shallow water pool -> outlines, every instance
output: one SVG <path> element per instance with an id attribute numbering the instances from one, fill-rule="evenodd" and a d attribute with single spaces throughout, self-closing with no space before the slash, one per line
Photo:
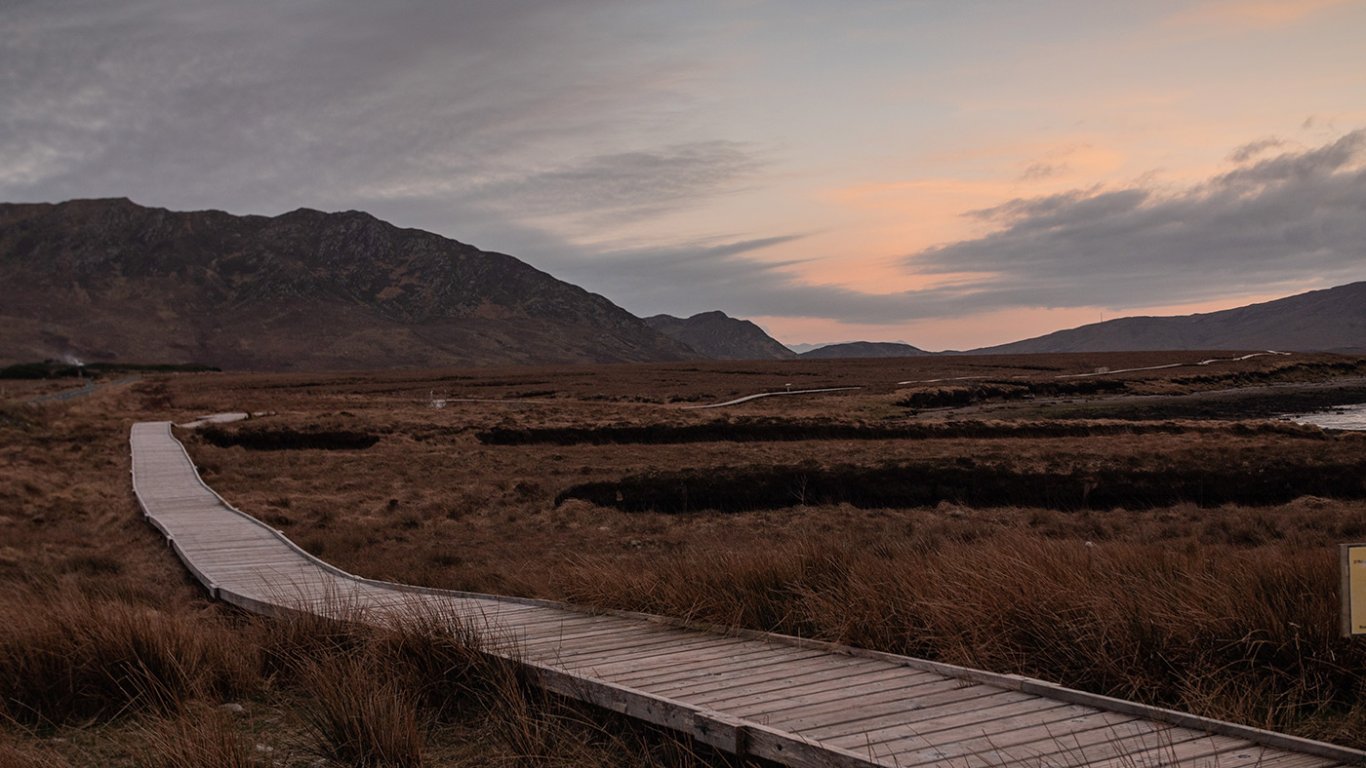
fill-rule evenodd
<path id="1" fill-rule="evenodd" d="M 1302 424 L 1310 424 L 1333 429 L 1366 431 L 1366 403 L 1338 406 L 1320 411 L 1290 416 L 1289 420 Z"/>

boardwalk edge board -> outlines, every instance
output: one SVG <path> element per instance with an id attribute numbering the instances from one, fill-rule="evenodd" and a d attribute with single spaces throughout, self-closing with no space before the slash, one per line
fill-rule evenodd
<path id="1" fill-rule="evenodd" d="M 1349 764 L 1366 765 L 1366 752 L 1327 743 L 1081 691 L 1026 676 L 997 673 L 806 638 L 701 623 L 630 611 L 592 610 L 553 601 L 430 588 L 375 580 L 353 575 L 308 553 L 278 530 L 236 508 L 204 482 L 183 444 L 173 435 L 171 422 L 140 422 L 129 436 L 133 457 L 131 472 L 133 492 L 146 519 L 167 538 L 168 545 L 210 596 L 251 612 L 271 616 L 322 614 L 319 605 L 309 608 L 302 600 L 294 604 L 241 593 L 216 581 L 193 561 L 165 524 L 152 513 L 138 481 L 137 428 L 155 429 L 180 451 L 196 484 L 215 499 L 224 511 L 266 532 L 305 563 L 348 582 L 402 595 L 420 595 L 550 609 L 579 616 L 600 615 L 852 657 L 876 660 L 898 666 L 934 673 L 970 684 L 986 684 L 1039 697 L 1133 716 Z M 733 754 L 760 757 L 797 767 L 834 766 L 841 768 L 868 768 L 881 765 L 875 758 L 707 708 L 521 658 L 514 644 L 505 645 L 496 639 L 491 653 L 519 662 L 536 684 L 549 691 L 690 735 L 701 742 Z M 346 595 L 323 595 L 332 605 L 346 600 Z"/>

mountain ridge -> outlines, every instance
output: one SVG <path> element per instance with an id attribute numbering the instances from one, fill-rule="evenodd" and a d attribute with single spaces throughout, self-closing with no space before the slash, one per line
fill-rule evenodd
<path id="1" fill-rule="evenodd" d="M 206 363 L 223 367 L 275 370 L 585 362 L 624 362 L 694 359 L 698 355 L 599 295 L 561 281 L 509 255 L 487 251 L 422 230 L 400 228 L 358 210 L 330 214 L 304 207 L 276 216 L 237 216 L 220 211 L 179 212 L 140 206 L 124 197 L 48 203 L 0 204 L 0 283 L 21 288 L 0 294 L 0 359 L 21 360 L 75 354 L 87 359 Z"/>
<path id="2" fill-rule="evenodd" d="M 685 319 L 663 314 L 644 318 L 645 323 L 654 329 L 688 346 L 709 358 L 723 360 L 772 360 L 795 359 L 797 354 L 771 337 L 752 321 L 730 317 L 723 312 L 714 310 L 693 315 Z"/>
<path id="3" fill-rule="evenodd" d="M 1085 325 L 1014 342 L 966 351 L 958 354 L 1021 354 L 1067 352 L 1278 349 L 1284 351 L 1366 351 L 1366 280 L 1219 311 L 1178 316 L 1131 316 Z"/>
<path id="4" fill-rule="evenodd" d="M 878 342 L 856 341 L 826 345 L 802 353 L 798 356 L 803 359 L 885 358 L 921 356 L 935 354 L 901 342 Z"/>

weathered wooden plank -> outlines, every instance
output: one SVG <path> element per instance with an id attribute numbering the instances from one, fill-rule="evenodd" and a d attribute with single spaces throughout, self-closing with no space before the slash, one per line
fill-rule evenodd
<path id="1" fill-rule="evenodd" d="M 556 631 L 548 628 L 538 633 L 523 633 L 523 640 L 529 648 L 541 645 L 554 645 L 558 646 L 571 644 L 587 648 L 598 641 L 609 645 L 627 636 L 650 640 L 681 637 L 690 634 L 666 628 L 642 628 L 616 622 L 604 623 L 585 624 Z"/>
<path id="2" fill-rule="evenodd" d="M 871 693 L 939 682 L 943 678 L 880 665 L 859 671 L 845 670 L 833 670 L 796 678 L 785 676 L 776 677 L 766 684 L 756 683 L 738 688 L 688 696 L 688 701 L 695 701 L 713 708 L 725 710 L 772 701 L 779 697 L 784 701 L 794 701 L 802 697 L 833 691 Z"/>
<path id="3" fill-rule="evenodd" d="M 780 719 L 782 727 L 809 738 L 808 732 L 832 727 L 871 717 L 889 716 L 898 722 L 913 723 L 950 713 L 957 713 L 965 707 L 987 706 L 999 702 L 1026 700 L 1033 697 L 988 686 L 965 686 L 959 681 L 947 680 L 920 689 L 915 696 L 905 698 L 893 697 L 863 702 L 856 708 L 841 706 L 818 708 L 803 712 L 785 712 Z"/>
<path id="4" fill-rule="evenodd" d="M 1021 690 L 1028 693 L 1138 716 L 1220 735 L 1251 740 L 1263 745 L 1325 757 L 1350 763 L 1366 764 L 1366 752 L 1341 747 L 1256 728 L 1215 720 L 1194 715 L 1063 687 L 1047 682 L 1027 679 L 1023 681 Z"/>
<path id="5" fill-rule="evenodd" d="M 1343 768 L 1346 764 L 1342 762 L 1310 755 L 1285 751 L 1269 752 L 1269 757 L 1257 764 L 1257 768 Z"/>
<path id="6" fill-rule="evenodd" d="M 754 653 L 756 654 L 743 657 L 727 657 L 723 654 L 700 659 L 697 665 L 689 667 L 650 671 L 630 670 L 614 671 L 605 676 L 617 683 L 642 688 L 652 688 L 656 685 L 696 676 L 710 675 L 720 676 L 740 670 L 761 669 L 776 664 L 801 663 L 820 656 L 818 652 L 804 651 L 799 649 L 775 650 Z"/>
<path id="7" fill-rule="evenodd" d="M 1021 725 L 1024 730 L 1056 722 L 1074 719 L 1091 711 L 1036 697 L 1030 697 L 1022 700 L 1009 700 L 988 706 L 975 707 L 966 711 L 956 711 L 944 716 L 912 721 L 905 719 L 880 727 L 861 726 L 858 731 L 835 736 L 823 737 L 822 741 L 851 748 L 872 745 L 894 744 L 901 740 L 929 739 L 940 740 L 939 734 L 982 724 L 995 724 L 1000 726 L 991 730 L 994 735 L 1004 733 L 1008 730 L 1000 720 L 1025 715 L 1031 718 Z M 1040 738 L 1036 731 L 1023 737 L 1021 743 Z M 1042 736 L 1052 736 L 1049 731 Z M 1105 724 L 1098 723 L 1094 727 Z"/>
<path id="8" fill-rule="evenodd" d="M 856 680 L 870 676 L 896 676 L 896 671 L 875 665 L 858 669 L 828 668 L 816 664 L 807 666 L 789 665 L 780 665 L 754 675 L 738 676 L 732 680 L 717 679 L 702 688 L 691 688 L 679 694 L 688 700 L 703 702 L 713 707 L 723 702 L 729 705 L 734 703 L 733 699 L 749 696 L 764 695 L 776 690 L 795 692 L 797 686 L 852 684 Z M 662 693 L 661 689 L 651 688 Z"/>
<path id="9" fill-rule="evenodd" d="M 740 670 L 749 664 L 793 652 L 790 648 L 771 648 L 767 645 L 728 637 L 722 639 L 735 645 L 718 645 L 714 648 L 697 652 L 697 667 L 679 670 L 653 672 L 637 676 L 640 685 L 647 685 L 652 690 L 659 691 L 669 685 L 680 685 L 675 679 L 686 679 L 690 681 L 701 678 L 711 679 L 720 672 Z"/>
<path id="10" fill-rule="evenodd" d="M 721 637 L 687 633 L 680 635 L 668 635 L 639 639 L 635 642 L 627 642 L 625 638 L 610 642 L 603 640 L 590 647 L 572 641 L 564 646 L 562 657 L 567 664 L 577 664 L 592 658 L 603 659 L 622 656 L 626 654 L 653 655 L 658 654 L 661 648 L 690 646 L 697 654 L 713 655 L 742 647 L 743 642 Z"/>
<path id="11" fill-rule="evenodd" d="M 1215 756 L 1225 753 L 1235 753 L 1254 747 L 1250 742 L 1214 735 L 1205 736 L 1172 744 L 1163 744 L 1138 751 L 1119 750 L 1120 754 L 1099 760 L 1088 760 L 1071 764 L 1068 768 L 1081 768 L 1086 765 L 1095 768 L 1155 768 L 1159 766 L 1182 765 L 1220 765 Z"/>
<path id="12" fill-rule="evenodd" d="M 676 638 L 665 635 L 650 635 L 632 638 L 628 634 L 621 637 L 606 648 L 583 650 L 572 648 L 563 648 L 555 657 L 563 667 L 573 667 L 577 664 L 586 664 L 595 661 L 609 661 L 613 657 L 624 660 L 639 656 L 651 656 L 677 649 L 680 641 Z M 715 638 L 701 638 L 702 643 Z"/>
<path id="13" fill-rule="evenodd" d="M 1013 712 L 1001 712 L 961 718 L 958 723 L 924 729 L 911 725 L 912 733 L 888 740 L 876 741 L 870 737 L 869 742 L 878 754 L 894 754 L 898 763 L 912 764 L 935 762 L 946 757 L 961 757 L 983 752 L 998 754 L 1014 754 L 1006 747 L 1017 748 L 1021 753 L 1031 754 L 1040 751 L 1048 755 L 1060 750 L 1054 746 L 1066 728 L 1067 720 L 1082 713 L 1072 705 L 1046 700 L 1021 705 Z M 1055 726 L 1060 733 L 1055 736 L 1049 736 L 1049 726 Z"/>
<path id="14" fill-rule="evenodd" d="M 763 686 L 781 678 L 800 679 L 812 674 L 829 676 L 850 675 L 870 670 L 887 671 L 899 670 L 904 673 L 919 674 L 905 668 L 893 667 L 874 660 L 835 660 L 828 657 L 819 656 L 805 662 L 789 662 L 776 669 L 758 667 L 716 678 L 699 678 L 656 688 L 661 691 L 668 690 L 674 695 L 686 695 L 690 698 L 708 696 L 730 689 L 742 689 L 748 686 Z M 936 679 L 943 679 L 938 676 L 932 676 Z"/>
<path id="15" fill-rule="evenodd" d="M 620 661 L 591 662 L 585 661 L 567 668 L 575 671 L 590 672 L 596 677 L 613 678 L 616 674 L 668 668 L 685 669 L 705 668 L 712 660 L 692 654 L 690 649 L 673 652 L 666 649 L 665 653 L 651 656 L 645 660 L 631 659 Z"/>
<path id="16" fill-rule="evenodd" d="M 1128 734 L 1119 734 L 1106 737 L 1095 736 L 1095 731 L 1086 734 L 1087 738 L 1074 739 L 1061 737 L 1050 742 L 1046 740 L 1023 745 L 1017 745 L 999 749 L 981 750 L 981 757 L 996 761 L 1033 762 L 1046 761 L 1062 766 L 1079 766 L 1111 758 L 1140 753 L 1146 750 L 1165 750 L 1184 744 L 1209 738 L 1209 735 L 1168 726 L 1171 732 L 1158 727 Z M 1225 768 L 1221 761 L 1220 768 Z"/>
<path id="17" fill-rule="evenodd" d="M 571 638 L 585 638 L 602 635 L 612 636 L 635 631 L 645 635 L 649 630 L 639 629 L 623 624 L 618 621 L 605 621 L 596 616 L 564 616 L 554 621 L 541 621 L 533 625 L 519 621 L 517 625 L 520 635 L 528 645 L 546 642 L 554 642 L 559 643 Z"/>
<path id="18" fill-rule="evenodd" d="M 792 662 L 796 663 L 803 660 L 802 652 L 791 649 L 776 649 L 762 648 L 749 650 L 718 649 L 699 652 L 697 665 L 684 669 L 664 669 L 646 672 L 615 672 L 609 677 L 615 682 L 669 696 L 664 689 L 670 686 L 695 680 L 717 682 L 756 668 L 761 672 L 764 665 Z"/>
<path id="19" fill-rule="evenodd" d="M 751 681 L 757 678 L 768 678 L 774 674 L 771 666 L 782 665 L 792 673 L 825 668 L 829 658 L 818 651 L 776 647 L 716 659 L 714 664 L 694 669 L 680 669 L 644 677 L 622 677 L 619 681 L 663 691 L 667 687 L 680 686 L 668 695 L 681 696 L 687 694 L 686 688 L 694 684 L 710 688 L 729 680 Z"/>
<path id="20" fill-rule="evenodd" d="M 918 681 L 907 681 L 903 686 L 869 694 L 861 694 L 856 691 L 814 694 L 783 700 L 762 702 L 741 707 L 727 707 L 721 710 L 738 717 L 756 719 L 762 722 L 775 724 L 785 723 L 790 718 L 797 719 L 830 711 L 848 709 L 853 701 L 857 701 L 860 708 L 872 704 L 884 702 L 913 701 L 913 695 L 908 691 L 921 685 Z"/>
<path id="21" fill-rule="evenodd" d="M 804 727 L 798 730 L 804 737 L 831 742 L 847 736 L 856 735 L 861 739 L 868 734 L 890 731 L 903 734 L 908 729 L 919 729 L 925 720 L 934 720 L 931 697 L 941 692 L 958 690 L 962 685 L 957 681 L 947 680 L 942 682 L 929 684 L 918 690 L 928 692 L 910 702 L 895 702 L 881 709 L 861 708 L 838 720 L 832 720 L 822 725 Z M 982 710 L 1037 701 L 1037 698 L 1010 691 L 1005 691 L 976 699 L 973 706 Z M 953 715 L 960 711 L 956 707 L 948 710 Z M 933 723 L 924 727 L 935 727 Z"/>
<path id="22" fill-rule="evenodd" d="M 718 639 L 702 637 L 680 639 L 661 638 L 651 642 L 636 641 L 631 643 L 623 639 L 620 646 L 586 651 L 580 651 L 571 647 L 560 652 L 551 654 L 559 666 L 568 669 L 588 668 L 598 666 L 625 664 L 629 662 L 650 669 L 650 661 L 659 656 L 674 655 L 686 652 L 701 652 L 717 648 Z"/>

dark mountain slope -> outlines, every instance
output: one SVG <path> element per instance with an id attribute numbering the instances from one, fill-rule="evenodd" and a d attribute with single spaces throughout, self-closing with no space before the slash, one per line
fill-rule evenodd
<path id="1" fill-rule="evenodd" d="M 1293 351 L 1366 351 L 1366 282 L 1358 282 L 1329 289 L 1314 291 L 1267 302 L 1217 312 L 1173 317 L 1131 317 L 1102 322 L 1003 345 L 973 350 L 972 354 L 1020 354 L 1035 353 L 1164 350 L 1242 350 L 1271 349 Z"/>
<path id="2" fill-rule="evenodd" d="M 895 342 L 873 342 L 859 341 L 827 345 L 803 353 L 799 356 L 804 359 L 869 358 L 886 358 L 918 356 L 932 354 L 911 345 Z"/>
<path id="3" fill-rule="evenodd" d="M 662 314 L 646 318 L 645 322 L 654 329 L 713 359 L 795 359 L 796 354 L 769 336 L 757 325 L 749 321 L 730 317 L 719 311 L 698 314 L 685 319 Z"/>
<path id="4" fill-rule="evenodd" d="M 510 256 L 488 252 L 421 230 L 400 229 L 361 212 L 327 213 L 303 209 L 274 217 L 236 216 L 216 211 L 178 212 L 139 206 L 123 198 L 48 204 L 0 204 L 0 359 L 11 361 L 73 355 L 92 360 L 198 362 L 240 369 L 322 369 L 520 363 L 643 361 L 696 358 L 695 354 L 604 298 L 558 280 Z"/>

